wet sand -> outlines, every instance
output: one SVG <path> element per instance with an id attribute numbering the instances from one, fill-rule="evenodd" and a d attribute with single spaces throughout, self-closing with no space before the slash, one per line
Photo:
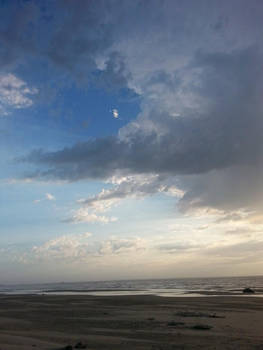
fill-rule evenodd
<path id="1" fill-rule="evenodd" d="M 50 295 L 12 296 L 0 295 L 0 350 L 49 349 L 49 350 L 62 349 L 71 344 L 73 349 L 77 343 L 87 349 L 136 350 L 215 349 L 263 349 L 263 298 L 249 297 L 191 297 L 169 298 L 153 296 L 121 296 L 107 297 L 85 296 L 58 296 Z"/>

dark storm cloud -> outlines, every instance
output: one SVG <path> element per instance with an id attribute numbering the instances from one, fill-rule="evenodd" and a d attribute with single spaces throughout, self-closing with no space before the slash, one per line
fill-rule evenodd
<path id="1" fill-rule="evenodd" d="M 29 54 L 36 52 L 36 37 L 35 35 L 36 23 L 39 17 L 39 8 L 32 2 L 26 4 L 18 1 L 14 1 L 5 5 L 1 3 L 1 10 L 0 17 L 1 21 L 0 36 L 0 66 L 1 70 L 6 69 L 10 69 L 19 59 L 21 64 L 24 59 L 24 54 L 25 52 Z"/>
<path id="2" fill-rule="evenodd" d="M 102 0 L 58 1 L 54 2 L 48 1 L 42 4 L 35 1 L 20 2 L 16 0 L 6 4 L 1 4 L 0 18 L 1 22 L 0 31 L 0 70 L 14 70 L 22 64 L 28 66 L 41 61 L 51 63 L 52 69 L 58 69 L 55 73 L 65 76 L 68 80 L 72 78 L 76 84 L 86 84 L 92 80 L 100 81 L 100 84 L 116 88 L 126 87 L 126 77 L 127 73 L 123 64 L 121 55 L 112 48 L 114 27 L 116 26 L 112 11 L 115 1 L 109 2 Z M 97 58 L 106 59 L 105 67 L 101 71 L 97 64 Z"/>
<path id="3" fill-rule="evenodd" d="M 0 30 L 0 61 L 5 70 L 6 65 L 27 62 L 31 55 L 50 62 L 57 73 L 62 72 L 84 87 L 91 82 L 107 88 L 128 88 L 141 96 L 141 112 L 137 119 L 121 129 L 118 136 L 94 139 L 52 152 L 37 149 L 22 159 L 37 166 L 29 177 L 74 181 L 84 179 L 105 179 L 116 174 L 155 174 L 163 176 L 165 184 L 169 178 L 179 177 L 180 188 L 185 192 L 178 206 L 184 211 L 207 206 L 224 210 L 232 210 L 243 207 L 252 208 L 263 202 L 262 160 L 263 144 L 262 93 L 263 89 L 262 50 L 262 16 L 263 8 L 262 1 L 177 1 L 139 1 L 99 0 L 95 1 L 63 1 L 51 2 L 46 6 L 38 6 L 36 2 L 28 2 L 12 9 L 11 17 L 15 20 L 10 24 L 10 10 L 8 20 L 3 20 Z M 127 195 L 117 188 L 114 193 L 120 197 Z"/>
<path id="4" fill-rule="evenodd" d="M 57 13 L 62 16 L 55 19 L 58 21 L 54 26 L 48 45 L 46 53 L 50 60 L 58 66 L 74 73 L 79 77 L 79 73 L 88 73 L 96 69 L 95 59 L 97 54 L 106 51 L 112 43 L 111 33 L 113 28 L 107 22 L 106 6 L 101 7 L 102 1 L 95 2 L 93 1 L 81 1 L 77 3 L 74 1 L 58 1 L 56 9 Z"/>
<path id="5" fill-rule="evenodd" d="M 25 160 L 48 166 L 48 170 L 40 171 L 39 175 L 70 180 L 76 180 L 86 178 L 107 178 L 119 171 L 135 173 L 153 173 L 174 175 L 187 174 L 200 174 L 216 169 L 223 169 L 234 165 L 255 166 L 261 162 L 263 142 L 262 136 L 263 128 L 261 97 L 263 86 L 263 73 L 261 68 L 262 56 L 260 50 L 253 48 L 228 54 L 199 54 L 189 69 L 200 69 L 198 86 L 192 88 L 195 94 L 206 99 L 204 110 L 198 110 L 196 116 L 173 117 L 159 111 L 152 111 L 151 118 L 156 124 L 163 123 L 166 130 L 161 136 L 156 132 L 148 132 L 138 127 L 130 128 L 125 138 L 113 137 L 92 140 L 55 152 L 35 151 Z"/>

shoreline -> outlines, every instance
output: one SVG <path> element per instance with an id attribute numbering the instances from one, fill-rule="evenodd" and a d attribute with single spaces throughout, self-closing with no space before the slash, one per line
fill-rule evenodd
<path id="1" fill-rule="evenodd" d="M 161 297 L 153 295 L 105 296 L 75 295 L 0 295 L 0 350 L 27 350 L 32 348 L 50 350 L 66 349 L 66 346 L 79 343 L 91 350 L 117 350 L 122 349 L 133 350 L 218 349 L 261 349 L 263 344 L 262 326 L 263 308 L 263 299 L 246 296 L 238 299 L 234 296 L 166 297 Z"/>
<path id="2" fill-rule="evenodd" d="M 10 292 L 0 292 L 0 297 L 1 295 L 12 296 L 42 295 L 51 296 L 72 296 L 76 295 L 97 296 L 136 296 L 134 295 L 141 296 L 154 296 L 174 298 L 178 298 L 207 297 L 252 297 L 263 298 L 263 290 L 254 290 L 254 293 L 243 293 L 242 290 L 224 291 L 213 291 L 195 290 L 180 292 L 178 290 L 168 289 L 153 289 L 149 290 L 137 289 L 85 289 L 81 290 L 77 289 L 58 289 L 56 290 L 49 290 L 25 291 L 25 290 Z"/>

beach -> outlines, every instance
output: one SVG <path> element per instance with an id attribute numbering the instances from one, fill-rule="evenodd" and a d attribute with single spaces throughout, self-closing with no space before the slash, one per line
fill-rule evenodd
<path id="1" fill-rule="evenodd" d="M 192 349 L 263 349 L 263 298 L 259 297 L 208 296 L 196 297 L 162 297 L 149 295 L 117 296 L 51 295 L 0 295 L 0 350 L 44 349 L 48 350 L 77 348 L 96 349 L 110 349 L 114 350 L 123 349 L 157 350 Z"/>

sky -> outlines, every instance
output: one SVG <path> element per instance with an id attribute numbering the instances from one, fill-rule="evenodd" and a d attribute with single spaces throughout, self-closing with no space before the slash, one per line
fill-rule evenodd
<path id="1" fill-rule="evenodd" d="M 0 283 L 23 283 L 125 279 L 260 275 L 263 268 L 263 29 L 262 23 L 263 5 L 262 0 L 109 0 L 5 1 L 0 2 L 0 276 Z"/>

